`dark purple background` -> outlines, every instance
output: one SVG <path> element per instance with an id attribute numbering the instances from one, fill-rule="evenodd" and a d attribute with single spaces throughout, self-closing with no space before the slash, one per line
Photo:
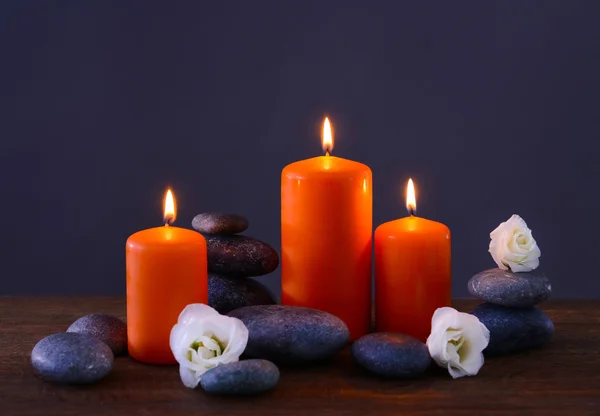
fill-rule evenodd
<path id="1" fill-rule="evenodd" d="M 7 1 L 0 4 L 0 155 L 2 232 L 0 294 L 125 294 L 124 244 L 129 233 L 161 224 L 163 191 L 171 183 L 180 208 L 176 225 L 188 227 L 195 213 L 212 210 L 234 211 L 250 218 L 249 233 L 279 247 L 280 171 L 287 163 L 320 154 L 319 130 L 324 114 L 331 116 L 337 139 L 334 154 L 367 163 L 374 172 L 374 225 L 406 215 L 403 198 L 405 182 L 412 175 L 418 188 L 419 215 L 446 223 L 452 229 L 454 296 L 466 296 L 466 282 L 474 272 L 495 265 L 487 252 L 490 231 L 515 212 L 526 218 L 542 250 L 541 266 L 552 278 L 555 297 L 600 297 L 600 280 L 596 272 L 600 249 L 599 189 L 600 167 L 600 2 L 596 1 L 295 1 L 95 1 Z M 279 273 L 261 279 L 279 291 Z"/>

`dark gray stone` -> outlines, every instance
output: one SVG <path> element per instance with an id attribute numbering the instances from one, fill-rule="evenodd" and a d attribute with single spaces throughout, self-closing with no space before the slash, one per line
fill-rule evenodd
<path id="1" fill-rule="evenodd" d="M 490 343 L 483 353 L 488 356 L 506 354 L 543 346 L 551 339 L 555 331 L 554 325 L 550 318 L 542 311 L 534 307 L 526 308 L 510 308 L 489 303 L 485 303 L 476 307 L 472 312 L 490 331 Z"/>
<path id="2" fill-rule="evenodd" d="M 422 342 L 410 336 L 398 333 L 373 333 L 362 337 L 352 344 L 351 353 L 356 362 L 363 367 L 377 374 L 388 377 L 397 378 L 411 378 L 416 377 L 423 373 L 430 366 L 431 358 L 427 346 Z"/>
<path id="3" fill-rule="evenodd" d="M 67 330 L 67 332 L 82 333 L 89 334 L 96 337 L 108 345 L 112 350 L 115 355 L 122 355 L 127 353 L 127 325 L 120 319 L 114 316 L 103 314 L 91 314 L 82 317 L 75 321 Z"/>
<path id="4" fill-rule="evenodd" d="M 280 374 L 276 365 L 269 361 L 258 359 L 246 360 L 220 365 L 208 371 L 202 375 L 200 382 L 201 387 L 209 393 L 220 395 L 254 395 L 266 392 L 274 388 L 278 383 Z"/>
<path id="5" fill-rule="evenodd" d="M 498 268 L 494 268 L 480 272 L 472 277 L 468 283 L 468 289 L 470 294 L 475 297 L 484 301 L 509 307 L 531 307 L 547 299 L 551 293 L 551 284 L 543 272 L 537 269 L 530 272 L 518 273 L 502 270 Z"/>
<path id="6" fill-rule="evenodd" d="M 207 213 L 202 213 L 194 217 L 192 224 L 193 228 L 202 233 L 209 234 L 230 235 L 240 233 L 244 231 L 248 228 L 248 221 L 245 217 L 235 214 L 212 212 Z"/>
<path id="7" fill-rule="evenodd" d="M 86 334 L 64 332 L 51 335 L 39 341 L 33 349 L 31 355 L 31 361 L 34 368 L 40 376 L 49 381 L 73 384 L 87 384 L 97 382 L 109 373 L 113 366 L 114 356 L 111 349 L 104 343 L 94 336 Z"/>
<path id="8" fill-rule="evenodd" d="M 211 274 L 208 275 L 208 304 L 220 313 L 225 314 L 235 309 L 247 306 L 260 305 L 268 305 L 277 303 L 267 287 L 251 278 L 239 277 L 232 278 Z"/>
<path id="9" fill-rule="evenodd" d="M 281 363 L 290 363 L 294 364 L 324 359 L 332 356 L 347 344 L 349 337 L 349 331 L 345 323 L 340 319 L 329 313 L 313 309 L 301 307 L 277 305 L 245 307 L 231 311 L 228 315 L 238 318 L 243 321 L 249 331 L 248 343 L 244 354 L 251 357 L 262 358 Z"/>
<path id="10" fill-rule="evenodd" d="M 229 277 L 243 277 L 260 276 L 273 272 L 277 267 L 279 263 L 279 257 L 277 251 L 270 245 L 260 240 L 245 236 L 220 236 L 204 234 L 207 243 L 208 255 L 208 272 Z"/>

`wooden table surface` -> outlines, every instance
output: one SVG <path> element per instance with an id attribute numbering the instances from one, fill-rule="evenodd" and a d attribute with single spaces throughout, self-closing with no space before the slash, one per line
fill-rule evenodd
<path id="1" fill-rule="evenodd" d="M 406 381 L 386 380 L 367 373 L 354 365 L 346 349 L 329 363 L 292 369 L 282 368 L 279 386 L 270 393 L 256 397 L 212 397 L 200 390 L 189 390 L 181 384 L 176 366 L 150 366 L 136 362 L 128 357 L 117 357 L 112 373 L 93 386 L 70 386 L 45 382 L 34 375 L 30 362 L 30 352 L 37 341 L 49 334 L 64 331 L 72 321 L 87 313 L 107 313 L 125 317 L 125 302 L 123 298 L 0 298 L 0 415 L 200 415 L 359 415 L 500 415 L 508 414 L 539 415 L 600 415 L 600 301 L 551 301 L 541 305 L 556 324 L 556 334 L 552 342 L 544 348 L 509 356 L 488 359 L 478 376 L 454 380 L 444 371 L 435 367 L 419 379 Z M 476 303 L 468 300 L 457 300 L 454 305 L 461 310 L 470 310 Z"/>

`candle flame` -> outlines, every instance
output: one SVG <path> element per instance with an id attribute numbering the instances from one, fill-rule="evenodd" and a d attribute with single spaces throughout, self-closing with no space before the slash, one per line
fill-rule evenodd
<path id="1" fill-rule="evenodd" d="M 416 199 L 414 185 L 413 181 L 410 177 L 407 184 L 406 197 L 406 206 L 408 211 L 410 215 L 414 215 L 416 211 Z"/>
<path id="2" fill-rule="evenodd" d="M 326 117 L 323 124 L 322 145 L 323 150 L 325 151 L 328 156 L 331 151 L 332 151 L 333 147 L 333 139 L 331 126 L 328 117 Z"/>
<path id="3" fill-rule="evenodd" d="M 175 221 L 176 217 L 176 206 L 172 191 L 168 189 L 165 196 L 164 205 L 164 217 L 165 225 L 171 224 Z"/>

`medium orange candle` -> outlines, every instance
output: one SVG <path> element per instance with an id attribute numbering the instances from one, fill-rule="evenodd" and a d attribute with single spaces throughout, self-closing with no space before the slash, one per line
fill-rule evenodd
<path id="1" fill-rule="evenodd" d="M 170 189 L 165 198 L 165 226 L 139 231 L 128 238 L 126 245 L 127 313 L 129 355 L 139 361 L 152 364 L 172 364 L 176 363 L 169 344 L 170 333 L 181 312 L 189 303 L 208 303 L 207 262 L 207 254 L 206 241 L 201 234 L 191 230 L 169 226 L 176 216 L 175 203 Z"/>
<path id="2" fill-rule="evenodd" d="M 449 228 L 441 223 L 415 217 L 416 201 L 412 179 L 410 179 L 407 188 L 407 207 L 411 216 L 382 224 L 375 231 L 375 285 L 376 327 L 379 332 L 398 332 L 410 335 L 424 342 L 430 333 L 432 315 L 437 308 L 451 305 L 451 240 Z"/>
<path id="3" fill-rule="evenodd" d="M 355 339 L 369 332 L 371 311 L 372 221 L 372 174 L 370 168 L 364 164 L 328 155 L 333 146 L 330 124 L 326 117 L 323 129 L 323 148 L 327 155 L 296 162 L 285 167 L 282 172 L 281 195 L 281 245 L 282 304 L 309 307 L 329 312 L 343 320 L 349 328 L 351 339 Z"/>

